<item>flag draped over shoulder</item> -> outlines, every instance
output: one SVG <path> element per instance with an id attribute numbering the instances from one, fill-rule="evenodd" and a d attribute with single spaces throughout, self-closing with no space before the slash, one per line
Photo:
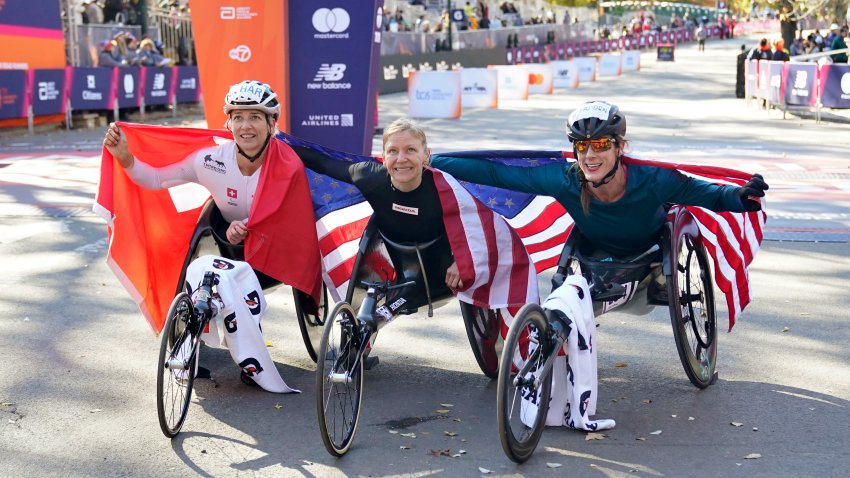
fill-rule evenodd
<path id="1" fill-rule="evenodd" d="M 536 271 L 518 235 L 502 218 L 479 201 L 454 178 L 437 170 L 432 170 L 444 215 L 444 220 L 449 242 L 465 288 L 458 292 L 459 299 L 477 306 L 490 308 L 519 307 L 529 302 L 538 302 Z M 336 301 L 344 297 L 352 275 L 360 238 L 373 210 L 354 186 L 308 170 L 314 207 L 316 212 L 319 243 L 326 281 Z M 314 149 L 337 160 L 350 162 L 373 161 L 377 158 L 339 152 L 280 133 L 277 138 L 292 145 Z"/>
<path id="2" fill-rule="evenodd" d="M 714 212 L 701 207 L 687 206 L 687 210 L 694 216 L 701 233 L 702 242 L 715 264 L 715 282 L 725 296 L 729 312 L 729 330 L 733 327 L 737 317 L 752 299 L 748 269 L 760 247 L 766 220 L 765 204 L 762 200 L 762 210 L 755 212 Z M 466 182 L 461 182 L 473 195 L 506 218 L 522 239 L 539 272 L 555 266 L 573 221 L 561 205 L 551 197 L 534 195 Z M 624 164 L 646 165 L 678 170 L 684 174 L 719 184 L 742 185 L 751 178 L 752 174 L 721 167 L 672 163 L 627 157 L 622 158 Z M 530 167 L 546 162 L 572 160 L 572 152 L 554 151 L 469 151 L 457 153 L 445 153 L 445 155 L 496 161 L 507 164 Z"/>
<path id="3" fill-rule="evenodd" d="M 181 186 L 156 191 L 143 189 L 135 184 L 104 147 L 102 155 L 100 181 L 94 209 L 108 221 L 109 247 L 107 263 L 131 295 L 155 332 L 162 330 L 167 311 L 176 291 L 191 239 L 203 205 L 209 198 L 209 193 Z M 318 248 L 313 230 L 314 223 L 303 165 L 291 149 L 279 142 L 272 140 L 263 166 L 257 190 L 250 213 L 249 234 L 245 244 L 246 261 L 255 269 L 317 297 L 321 289 Z M 154 167 L 161 167 L 181 161 L 193 152 L 233 138 L 228 131 L 166 127 L 119 123 L 133 155 Z"/>

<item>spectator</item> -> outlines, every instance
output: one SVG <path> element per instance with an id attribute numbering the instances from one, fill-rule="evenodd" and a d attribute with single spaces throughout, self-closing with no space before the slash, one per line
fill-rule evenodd
<path id="1" fill-rule="evenodd" d="M 83 8 L 82 17 L 83 24 L 102 24 L 104 19 L 104 12 L 95 0 L 83 0 L 81 4 Z"/>
<path id="2" fill-rule="evenodd" d="M 813 34 L 812 42 L 814 43 L 815 48 L 817 48 L 819 52 L 823 51 L 825 44 L 824 39 L 822 35 L 819 31 L 819 29 L 816 29 Z"/>
<path id="3" fill-rule="evenodd" d="M 117 22 L 116 17 L 119 13 L 123 16 L 124 4 L 124 0 L 105 0 L 104 5 L 103 12 L 104 22 L 109 23 L 113 23 Z"/>
<path id="4" fill-rule="evenodd" d="M 748 53 L 746 49 L 746 44 L 741 44 L 741 52 L 737 57 L 737 65 L 736 88 L 736 98 L 745 98 L 746 94 L 745 89 L 745 64 L 747 60 Z"/>
<path id="5" fill-rule="evenodd" d="M 698 47 L 699 51 L 705 51 L 705 41 L 707 37 L 707 30 L 704 24 L 700 24 L 696 31 L 696 37 L 698 40 Z"/>
<path id="6" fill-rule="evenodd" d="M 789 49 L 789 53 L 791 57 L 792 57 L 804 54 L 803 44 L 803 40 L 800 38 L 795 38 Z"/>
<path id="7" fill-rule="evenodd" d="M 139 41 L 132 35 L 128 34 L 125 38 L 126 44 L 126 52 L 124 56 L 124 60 L 127 65 L 132 66 L 139 66 Z"/>
<path id="8" fill-rule="evenodd" d="M 98 66 L 105 67 L 125 66 L 121 60 L 116 54 L 117 50 L 117 43 L 113 40 L 102 40 L 99 44 L 101 50 L 98 57 Z"/>
<path id="9" fill-rule="evenodd" d="M 164 57 L 155 50 L 153 40 L 146 38 L 141 41 L 140 46 L 141 51 L 138 54 L 138 64 L 141 66 L 171 66 L 172 61 L 169 59 Z"/>
<path id="10" fill-rule="evenodd" d="M 832 23 L 830 27 L 830 32 L 824 39 L 824 47 L 832 49 L 832 45 L 835 39 L 835 38 L 839 37 L 839 25 L 836 23 Z"/>
<path id="11" fill-rule="evenodd" d="M 569 25 L 570 23 L 571 17 L 570 19 L 570 14 L 569 10 L 565 10 L 563 20 L 563 24 L 565 25 Z"/>
<path id="12" fill-rule="evenodd" d="M 844 49 L 848 48 L 846 41 L 848 34 L 848 26 L 843 26 L 840 30 L 839 34 L 833 41 L 831 46 L 832 50 L 837 50 Z M 833 62 L 838 63 L 848 63 L 848 55 L 845 51 L 844 53 L 834 54 L 832 56 Z"/>
<path id="13" fill-rule="evenodd" d="M 779 39 L 774 42 L 774 51 L 771 59 L 774 61 L 789 61 L 790 57 L 789 53 L 784 47 L 784 40 Z"/>
<path id="14" fill-rule="evenodd" d="M 771 60 L 773 55 L 768 40 L 764 38 L 760 40 L 759 45 L 752 50 L 749 55 L 749 59 L 760 60 Z"/>

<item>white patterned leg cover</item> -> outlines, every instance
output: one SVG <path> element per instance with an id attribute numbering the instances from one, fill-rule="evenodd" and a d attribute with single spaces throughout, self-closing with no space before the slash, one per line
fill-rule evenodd
<path id="1" fill-rule="evenodd" d="M 191 263 L 187 270 L 186 279 L 195 292 L 200 284 L 206 271 L 213 271 L 218 275 L 219 281 L 217 288 L 223 305 L 209 331 L 202 336 L 207 344 L 218 344 L 227 347 L 233 359 L 249 377 L 265 390 L 276 393 L 300 393 L 300 391 L 287 386 L 278 371 L 265 344 L 260 326 L 263 314 L 266 309 L 266 302 L 256 275 L 250 265 L 244 262 L 209 255 L 200 257 Z"/>

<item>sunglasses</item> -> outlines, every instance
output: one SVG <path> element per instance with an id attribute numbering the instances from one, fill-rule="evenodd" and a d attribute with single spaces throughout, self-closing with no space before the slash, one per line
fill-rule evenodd
<path id="1" fill-rule="evenodd" d="M 617 141 L 612 138 L 598 138 L 600 139 L 582 140 L 577 140 L 573 142 L 573 144 L 577 152 L 582 153 L 587 152 L 588 148 L 592 148 L 594 152 L 602 152 L 610 150 Z"/>

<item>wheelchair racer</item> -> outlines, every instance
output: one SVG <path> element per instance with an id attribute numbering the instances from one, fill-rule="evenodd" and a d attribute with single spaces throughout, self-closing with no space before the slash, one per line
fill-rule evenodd
<path id="1" fill-rule="evenodd" d="M 135 183 L 146 189 L 162 189 L 190 182 L 200 184 L 208 190 L 224 222 L 213 226 L 232 245 L 242 244 L 249 234 L 248 223 L 253 201 L 261 176 L 260 172 L 267 158 L 288 146 L 278 141 L 271 142 L 280 112 L 278 97 L 269 85 L 258 81 L 246 80 L 231 86 L 225 97 L 224 112 L 228 117 L 226 125 L 234 139 L 215 146 L 199 149 L 178 162 L 162 167 L 154 167 L 131 155 L 126 136 L 116 123 L 110 124 L 102 143 Z M 225 304 L 219 316 L 227 315 L 222 340 L 227 344 L 232 356 L 242 369 L 241 380 L 250 385 L 256 384 L 269 391 L 283 393 L 293 391 L 283 381 L 276 369 L 263 340 L 258 323 L 265 305 L 260 283 L 277 283 L 274 279 L 254 270 L 239 257 L 217 258 L 206 256 L 194 261 L 187 272 L 203 274 L 199 261 L 214 268 L 219 276 L 229 271 L 248 284 L 234 284 L 238 289 L 227 295 L 237 298 L 230 304 Z M 253 336 L 250 340 L 234 336 L 237 330 Z M 247 326 L 255 321 L 257 325 L 256 331 Z M 224 312 L 235 312 L 235 319 Z M 241 302 L 238 297 L 249 298 Z"/>

